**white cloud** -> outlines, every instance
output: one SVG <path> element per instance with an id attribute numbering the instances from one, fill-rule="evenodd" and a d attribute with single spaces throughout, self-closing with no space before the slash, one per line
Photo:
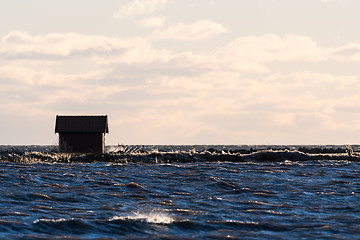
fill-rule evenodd
<path id="1" fill-rule="evenodd" d="M 146 28 L 162 27 L 165 23 L 166 22 L 166 18 L 164 17 L 153 17 L 151 18 L 147 18 L 141 19 L 138 23 L 142 26 Z"/>
<path id="2" fill-rule="evenodd" d="M 273 34 L 265 34 L 267 35 L 242 37 L 233 41 L 220 51 L 225 54 L 234 56 L 234 59 L 246 59 L 250 61 L 262 62 L 277 61 L 293 61 L 297 60 L 316 61 L 326 60 L 329 56 L 328 50 L 320 47 L 309 37 L 297 35 L 289 35 L 281 36 Z"/>
<path id="3" fill-rule="evenodd" d="M 351 118 L 351 114 L 360 115 L 359 103 L 360 80 L 357 74 L 336 74 L 322 70 L 318 66 L 327 66 L 328 62 L 358 62 L 359 45 L 355 43 L 341 46 L 335 48 L 323 47 L 309 37 L 293 35 L 282 36 L 271 34 L 238 38 L 219 48 L 197 51 L 160 50 L 145 39 L 135 37 L 127 39 L 94 35 L 68 34 L 59 34 L 33 35 L 21 32 L 11 32 L 0 40 L 0 75 L 1 83 L 0 88 L 1 112 L 6 113 L 27 115 L 32 117 L 45 116 L 50 114 L 99 112 L 111 115 L 117 121 L 119 134 L 112 133 L 114 143 L 121 140 L 115 138 L 120 135 L 126 143 L 188 143 L 199 143 L 198 139 L 210 139 L 215 136 L 225 135 L 229 144 L 246 135 L 250 139 L 267 139 L 274 141 L 284 139 L 291 134 L 302 134 L 298 129 L 304 129 L 309 135 L 319 129 L 331 131 L 350 131 L 350 129 L 360 129 L 360 123 Z M 275 69 L 273 63 L 292 64 L 295 68 L 285 69 Z M 180 141 L 176 142 L 168 136 L 175 136 Z M 269 139 L 275 133 L 277 139 Z"/>
<path id="4" fill-rule="evenodd" d="M 99 61 L 107 61 L 114 58 L 119 62 L 130 63 L 139 62 L 149 62 L 166 56 L 166 51 L 157 51 L 145 40 L 141 38 L 127 38 L 107 37 L 95 35 L 86 35 L 71 33 L 63 34 L 55 33 L 43 35 L 31 35 L 27 33 L 18 31 L 14 31 L 3 37 L 0 42 L 0 53 L 3 57 L 23 59 L 32 59 L 55 60 L 63 58 L 85 57 L 86 61 L 97 59 Z"/>
<path id="5" fill-rule="evenodd" d="M 139 14 L 146 14 L 154 12 L 159 8 L 167 4 L 167 0 L 136 0 L 126 5 L 119 10 L 114 16 L 116 18 L 120 18 L 123 16 L 127 16 Z"/>
<path id="6" fill-rule="evenodd" d="M 200 20 L 196 22 L 191 24 L 183 24 L 181 23 L 163 30 L 157 30 L 153 32 L 152 37 L 155 39 L 165 39 L 180 40 L 187 41 L 204 39 L 218 35 L 222 33 L 227 32 L 226 28 L 220 24 L 212 21 L 206 20 Z"/>
<path id="7" fill-rule="evenodd" d="M 55 33 L 43 35 L 31 35 L 24 32 L 15 31 L 9 33 L 0 40 L 0 56 L 12 59 L 32 59 L 48 61 L 66 58 L 71 59 L 85 57 L 84 61 L 102 65 L 106 64 L 123 63 L 131 64 L 136 63 L 152 63 L 159 62 L 172 64 L 168 66 L 185 68 L 191 65 L 200 68 L 258 72 L 266 72 L 270 70 L 266 67 L 267 62 L 282 61 L 307 61 L 311 62 L 333 60 L 344 61 L 342 60 L 355 61 L 360 60 L 360 45 L 355 43 L 334 48 L 323 48 L 307 36 L 289 35 L 281 36 L 270 34 L 258 36 L 241 37 L 222 47 L 200 52 L 178 52 L 166 50 L 159 50 L 153 47 L 150 42 L 145 39 L 136 37 L 130 38 L 107 37 L 96 35 L 86 35 L 71 33 L 63 34 Z M 199 21 L 193 24 L 185 25 L 179 25 L 160 31 L 155 31 L 154 36 L 171 39 L 192 40 L 213 36 L 227 30 L 220 25 L 209 21 Z"/>
<path id="8" fill-rule="evenodd" d="M 39 35 L 33 36 L 27 33 L 18 31 L 14 31 L 3 37 L 1 41 L 1 46 L 0 53 L 12 55 L 19 55 L 17 54 L 33 56 L 37 54 L 48 55 L 67 56 L 71 54 L 84 52 L 88 51 L 101 52 L 111 51 L 115 49 L 122 50 L 127 44 L 126 42 L 115 38 L 108 38 L 100 36 L 91 36 L 72 33 L 62 34 L 55 33 L 44 35 Z"/>

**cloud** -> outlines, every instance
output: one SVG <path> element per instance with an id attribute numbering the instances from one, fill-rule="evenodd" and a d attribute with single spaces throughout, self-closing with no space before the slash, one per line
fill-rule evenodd
<path id="1" fill-rule="evenodd" d="M 138 23 L 142 26 L 146 28 L 162 27 L 165 23 L 166 22 L 166 18 L 164 17 L 153 17 L 151 18 L 147 18 L 141 19 Z"/>
<path id="2" fill-rule="evenodd" d="M 351 44 L 345 45 L 340 47 L 333 50 L 333 58 L 335 59 L 353 61 L 360 61 L 360 44 L 353 43 Z"/>
<path id="3" fill-rule="evenodd" d="M 123 16 L 137 15 L 142 14 L 146 14 L 154 12 L 159 8 L 167 4 L 167 0 L 136 0 L 126 5 L 119 10 L 114 16 L 116 18 L 120 18 Z"/>
<path id="4" fill-rule="evenodd" d="M 191 24 L 183 24 L 181 23 L 163 30 L 157 30 L 153 32 L 152 37 L 154 39 L 166 39 L 187 41 L 204 39 L 218 35 L 222 33 L 227 32 L 226 28 L 220 24 L 212 21 L 206 20 L 200 20 L 196 22 Z"/>
<path id="5" fill-rule="evenodd" d="M 298 35 L 289 35 L 281 36 L 273 34 L 265 34 L 267 35 L 242 37 L 235 40 L 230 43 L 224 48 L 220 50 L 226 54 L 231 55 L 238 59 L 245 59 L 258 62 L 283 61 L 294 61 L 298 60 L 315 61 L 319 61 L 327 59 L 329 56 L 328 50 L 321 47 L 309 37 Z"/>
<path id="6" fill-rule="evenodd" d="M 32 35 L 25 32 L 13 31 L 0 39 L 0 56 L 8 60 L 13 59 L 48 61 L 57 61 L 67 59 L 83 58 L 85 62 L 92 62 L 100 65 L 126 63 L 131 64 L 160 64 L 170 63 L 166 67 L 174 68 L 174 66 L 182 69 L 192 65 L 199 68 L 218 69 L 258 72 L 268 72 L 266 64 L 270 62 L 283 61 L 303 61 L 316 62 L 333 60 L 342 61 L 360 61 L 360 45 L 355 43 L 334 48 L 325 48 L 320 46 L 309 37 L 296 35 L 286 35 L 282 36 L 271 34 L 256 36 L 240 37 L 221 47 L 200 52 L 186 52 L 163 49 L 156 49 L 148 40 L 138 37 L 126 38 L 110 37 L 69 33 L 64 34 L 54 33 L 42 35 Z M 156 30 L 153 36 L 159 39 L 195 40 L 213 36 L 226 31 L 220 24 L 204 20 L 192 24 L 186 25 L 181 24 L 164 30 Z"/>
<path id="7" fill-rule="evenodd" d="M 109 143 L 117 143 L 123 141 L 127 144 L 150 144 L 159 143 L 176 144 L 217 143 L 216 138 L 227 139 L 227 143 L 258 143 L 259 139 L 273 143 L 293 143 L 297 136 L 308 139 L 305 134 L 335 131 L 337 133 L 360 129 L 360 124 L 356 119 L 360 118 L 359 101 L 360 83 L 359 74 L 342 71 L 331 72 L 332 64 L 353 62 L 356 66 L 358 59 L 359 45 L 355 43 L 330 48 L 322 46 L 307 36 L 270 34 L 237 38 L 224 45 L 214 49 L 187 51 L 155 47 L 149 39 L 137 37 L 123 38 L 69 33 L 65 34 L 57 33 L 38 35 L 15 31 L 8 34 L 0 39 L 0 89 L 1 113 L 35 118 L 59 114 L 103 113 L 111 115 L 113 129 Z M 210 142 L 200 142 L 207 138 Z M 279 63 L 280 69 L 273 66 Z M 291 68 L 283 67 L 290 64 Z"/>
<path id="8" fill-rule="evenodd" d="M 107 59 L 115 59 L 119 62 L 128 63 L 139 62 L 147 62 L 166 57 L 166 51 L 157 51 L 144 39 L 135 37 L 130 38 L 107 37 L 95 35 L 85 35 L 73 33 L 62 34 L 56 33 L 41 35 L 31 35 L 27 33 L 18 31 L 14 31 L 3 37 L 0 42 L 0 57 L 11 59 L 20 59 L 43 60 L 47 61 L 54 60 L 60 60 L 66 58 L 70 59 L 78 57 L 84 59 L 84 61 L 108 61 Z"/>
<path id="9" fill-rule="evenodd" d="M 115 49 L 122 50 L 128 43 L 115 38 L 108 38 L 100 36 L 92 36 L 73 33 L 61 34 L 55 33 L 44 35 L 37 35 L 33 36 L 27 33 L 18 31 L 14 31 L 5 36 L 1 40 L 1 48 L 0 53 L 11 55 L 30 55 L 28 56 L 40 55 L 68 56 L 75 53 L 88 52 L 109 52 Z"/>

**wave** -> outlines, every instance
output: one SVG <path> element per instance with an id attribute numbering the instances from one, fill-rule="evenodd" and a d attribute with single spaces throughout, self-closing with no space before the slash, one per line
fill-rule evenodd
<path id="1" fill-rule="evenodd" d="M 61 153 L 54 151 L 45 152 L 37 151 L 33 151 L 28 149 L 21 151 L 15 148 L 0 151 L 0 162 L 25 163 L 90 163 L 99 162 L 122 163 L 171 163 L 210 162 L 247 162 L 251 161 L 262 162 L 304 161 L 323 160 L 335 160 L 360 161 L 360 153 L 356 152 L 349 146 L 342 148 L 314 148 L 300 147 L 297 149 L 275 149 L 271 148 L 265 149 L 233 149 L 229 150 L 210 148 L 203 150 L 196 150 L 194 147 L 186 150 L 176 150 L 170 149 L 165 151 L 156 149 L 146 149 L 136 146 L 137 147 L 116 148 L 104 154 L 75 154 Z"/>
<path id="2" fill-rule="evenodd" d="M 115 221 L 119 220 L 128 221 L 137 221 L 155 224 L 170 224 L 174 222 L 175 220 L 170 216 L 164 213 L 160 212 L 156 212 L 144 213 L 135 212 L 130 215 L 122 216 L 115 216 L 109 219 L 109 221 Z"/>

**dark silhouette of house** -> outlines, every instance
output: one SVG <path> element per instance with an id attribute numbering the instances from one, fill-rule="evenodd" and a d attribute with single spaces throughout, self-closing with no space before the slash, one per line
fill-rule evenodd
<path id="1" fill-rule="evenodd" d="M 59 140 L 60 152 L 67 153 L 104 153 L 105 149 L 105 134 L 109 133 L 108 124 L 108 116 L 60 116 L 56 115 L 55 133 L 59 133 Z"/>

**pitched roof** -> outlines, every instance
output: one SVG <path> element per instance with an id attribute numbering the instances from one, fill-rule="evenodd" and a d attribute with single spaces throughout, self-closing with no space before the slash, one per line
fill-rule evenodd
<path id="1" fill-rule="evenodd" d="M 103 116 L 58 116 L 57 114 L 56 119 L 55 132 L 58 133 L 109 133 L 107 115 Z"/>

